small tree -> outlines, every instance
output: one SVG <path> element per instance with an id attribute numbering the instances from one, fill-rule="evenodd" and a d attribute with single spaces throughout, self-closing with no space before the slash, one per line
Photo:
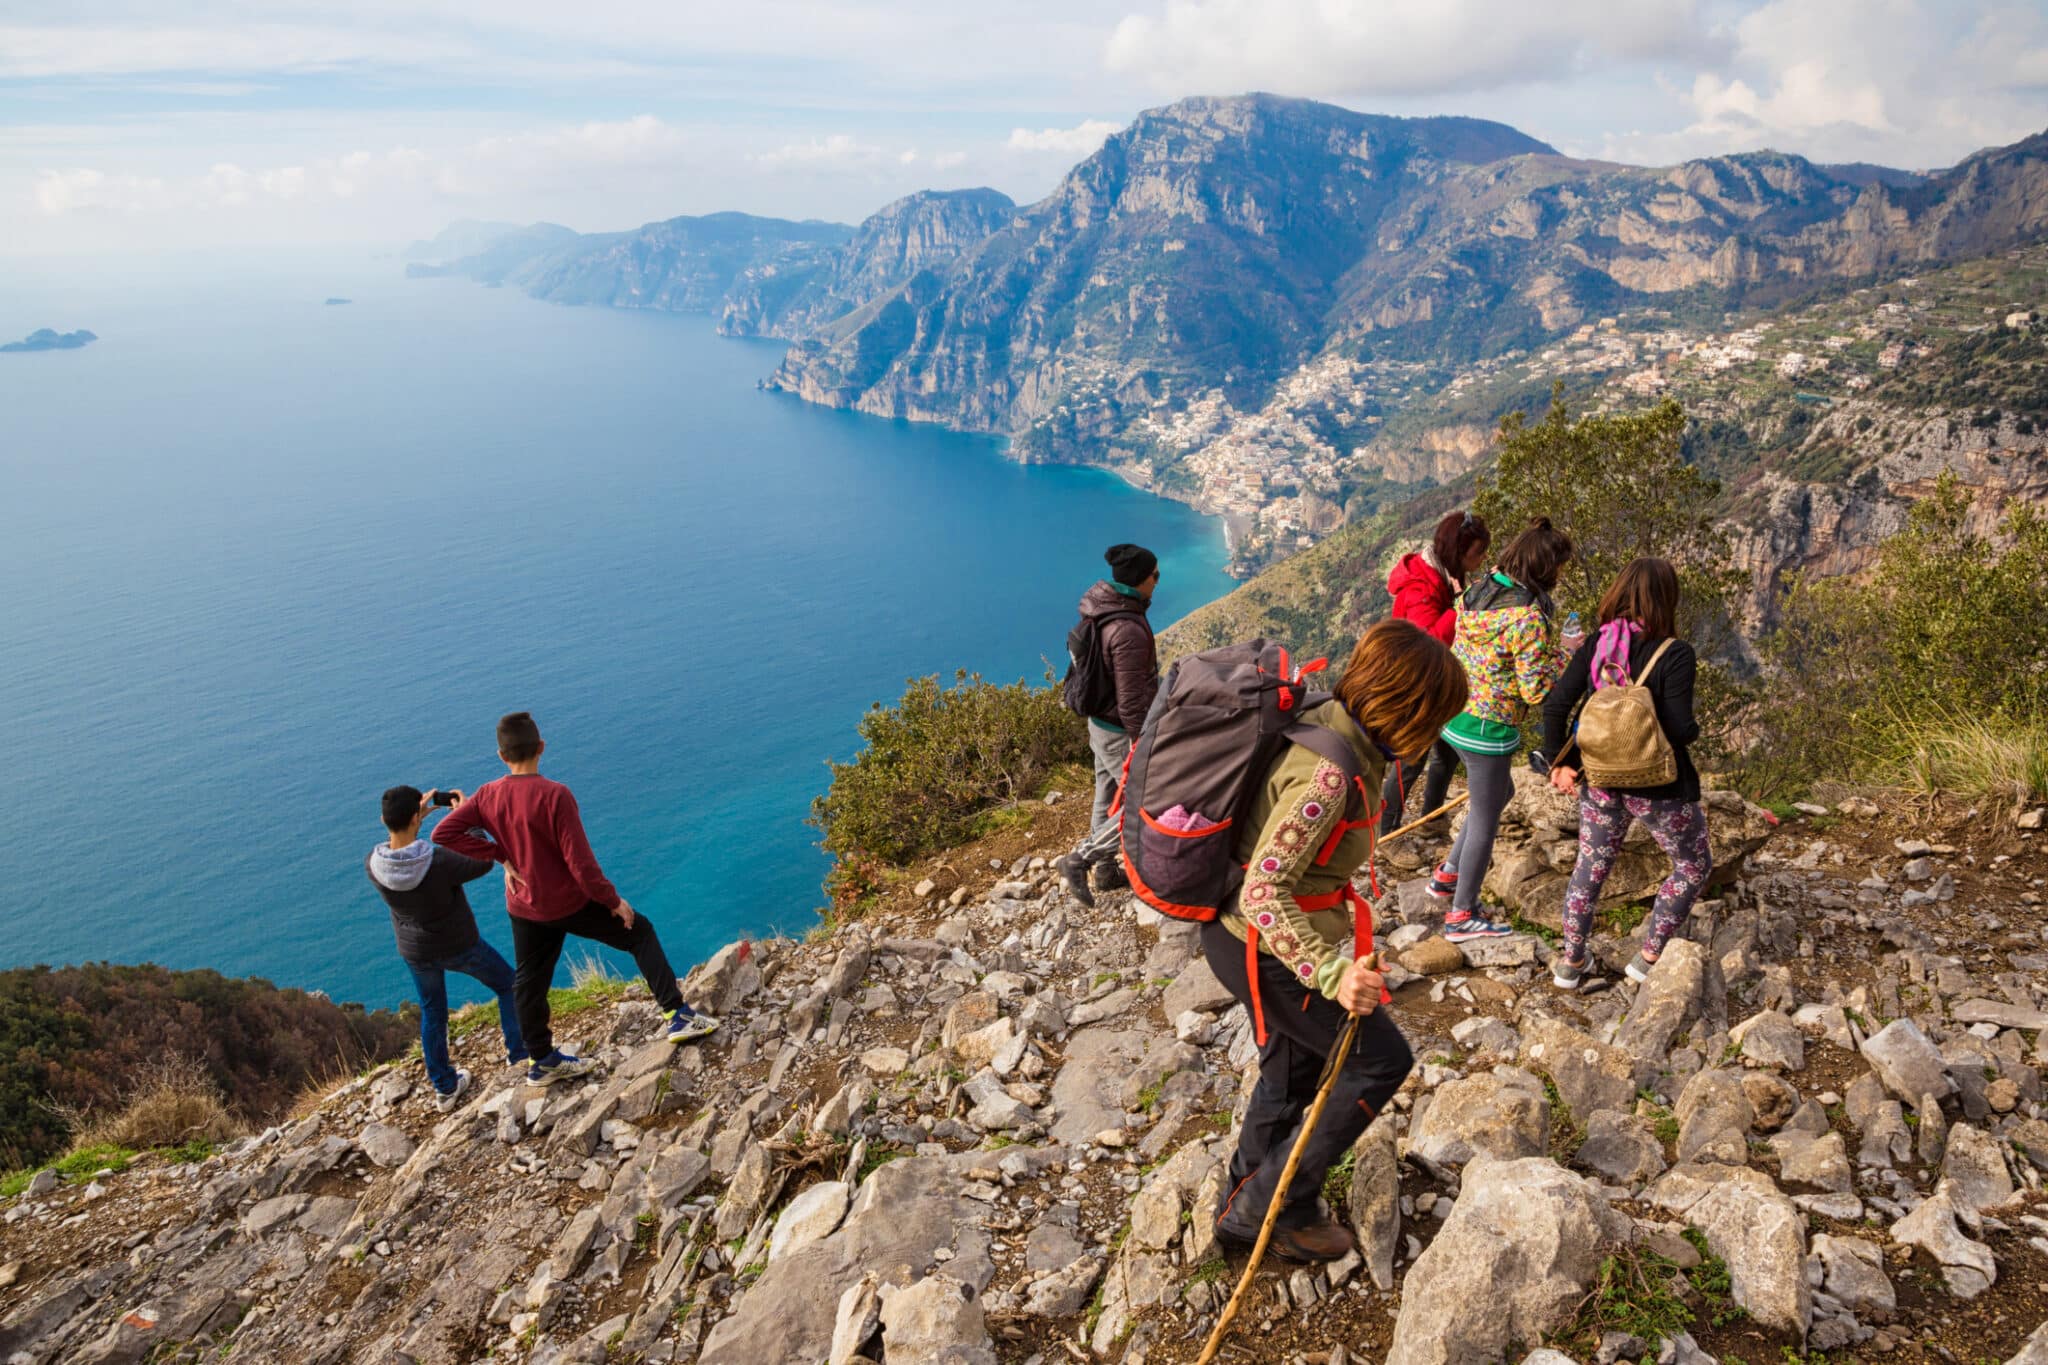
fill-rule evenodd
<path id="1" fill-rule="evenodd" d="M 1500 423 L 1500 453 L 1494 474 L 1481 478 L 1475 506 L 1494 532 L 1496 552 L 1540 515 L 1573 540 L 1575 554 L 1558 585 L 1557 596 L 1565 608 L 1579 611 L 1590 629 L 1600 596 L 1628 561 L 1649 556 L 1670 559 L 1681 570 L 1682 628 L 1706 656 L 1721 643 L 1740 574 L 1727 567 L 1729 543 L 1708 512 L 1720 486 L 1683 458 L 1682 442 L 1687 420 L 1681 405 L 1669 399 L 1643 412 L 1570 416 L 1558 384 L 1545 417 L 1531 424 L 1520 411 L 1508 413 Z"/>

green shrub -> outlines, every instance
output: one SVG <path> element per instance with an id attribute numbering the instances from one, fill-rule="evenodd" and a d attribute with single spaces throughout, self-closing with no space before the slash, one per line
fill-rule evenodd
<path id="1" fill-rule="evenodd" d="M 934 676 L 910 680 L 903 697 L 892 707 L 876 703 L 863 718 L 858 731 L 865 747 L 850 763 L 833 762 L 831 788 L 813 803 L 811 823 L 823 831 L 823 847 L 844 864 L 864 856 L 895 867 L 975 837 L 977 819 L 997 805 L 1033 797 L 1055 766 L 1090 759 L 1084 722 L 1063 707 L 1057 689 L 1019 682 L 999 686 L 962 671 L 947 688 Z M 860 874 L 851 901 L 871 891 L 872 875 Z"/>
<path id="2" fill-rule="evenodd" d="M 1907 527 L 1884 543 L 1867 578 L 1795 581 L 1784 596 L 1780 627 L 1764 644 L 1765 675 L 1749 727 L 1756 738 L 1742 769 L 1744 785 L 1761 796 L 1778 795 L 1821 779 L 1864 781 L 2018 801 L 2048 797 L 2048 581 L 2048 517 L 2024 503 L 2010 505 L 1993 536 L 1973 524 L 1970 499 L 1952 473 L 1944 472 L 1932 494 L 1912 507 Z"/>

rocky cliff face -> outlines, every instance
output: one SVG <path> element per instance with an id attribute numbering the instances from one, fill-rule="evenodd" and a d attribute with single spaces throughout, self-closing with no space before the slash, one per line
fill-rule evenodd
<path id="1" fill-rule="evenodd" d="M 827 246 L 756 266 L 743 272 L 723 299 L 719 329 L 728 334 L 796 338 L 818 334 L 923 271 L 937 269 L 974 249 L 1013 218 L 1017 206 L 1006 196 L 989 188 L 946 192 L 924 191 L 892 203 L 862 222 L 844 246 Z"/>
<path id="2" fill-rule="evenodd" d="M 0 1355 L 15 1364 L 168 1362 L 701 1362 L 705 1365 L 1042 1365 L 1050 1359 L 1189 1365 L 1245 1261 L 1212 1233 L 1257 1056 L 1246 1018 L 1201 959 L 1194 926 L 1158 919 L 1117 893 L 1092 910 L 1071 901 L 1044 861 L 1078 834 L 1086 803 L 1069 798 L 993 844 L 961 850 L 894 910 L 810 941 L 734 945 L 691 974 L 684 991 L 725 1025 L 697 1047 L 673 1047 L 643 992 L 558 1020 L 558 1033 L 605 1069 L 586 1081 L 529 1089 L 505 1071 L 488 1021 L 455 1044 L 478 1085 L 451 1114 L 437 1111 L 414 1062 L 351 1079 L 304 1115 L 201 1161 L 32 1180 L 0 1210 Z M 1642 932 L 1622 913 L 1596 927 L 1604 990 L 1553 993 L 1540 937 L 1446 944 L 1423 880 L 1438 846 L 1392 848 L 1378 920 L 1400 1024 L 1420 1062 L 1327 1194 L 1360 1246 L 1328 1267 L 1268 1261 L 1235 1336 L 1243 1360 L 1456 1362 L 1503 1359 L 1514 1344 L 1548 1339 L 1577 1359 L 1625 1358 L 1592 1293 L 1608 1256 L 1636 1255 L 1679 1314 L 1629 1351 L 1693 1365 L 1811 1351 L 2026 1362 L 2048 1264 L 2039 1029 L 2048 1029 L 2038 849 L 2010 817 L 1923 830 L 1945 843 L 1902 844 L 1871 803 L 1844 802 L 1833 828 L 1782 831 L 1730 793 L 1708 800 L 1722 885 L 1639 987 L 1619 974 Z M 1553 914 L 1576 811 L 1536 784 L 1520 793 L 1496 866 L 1532 918 Z M 1660 859 L 1632 849 L 1612 886 L 1617 904 L 1661 876 Z"/>
<path id="3" fill-rule="evenodd" d="M 1291 372 L 1329 354 L 1469 360 L 1532 344 L 1627 305 L 1672 296 L 1759 301 L 1824 280 L 1989 252 L 2039 235 L 2048 224 L 2048 145 L 2040 138 L 1981 154 L 1936 177 L 1837 171 L 1767 151 L 1652 170 L 1571 160 L 1505 127 L 1476 121 L 1385 119 L 1307 102 L 1251 97 L 1189 100 L 1144 114 L 980 247 L 794 348 L 771 383 L 819 403 L 1014 435 L 1023 457 L 1112 462 L 1153 453 L 1147 426 L 1215 389 L 1239 411 L 1257 412 Z"/>

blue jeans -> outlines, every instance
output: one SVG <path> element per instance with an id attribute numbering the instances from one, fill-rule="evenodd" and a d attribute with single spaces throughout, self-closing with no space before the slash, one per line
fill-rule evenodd
<path id="1" fill-rule="evenodd" d="M 450 1060 L 447 1035 L 448 1007 L 445 974 L 453 970 L 478 980 L 497 995 L 501 1028 L 510 1064 L 526 1059 L 527 1050 L 522 1038 L 513 994 L 514 970 L 492 946 L 481 940 L 461 953 L 423 963 L 407 961 L 421 1004 L 421 1045 L 428 1077 L 438 1093 L 449 1094 L 456 1087 L 457 1073 Z"/>

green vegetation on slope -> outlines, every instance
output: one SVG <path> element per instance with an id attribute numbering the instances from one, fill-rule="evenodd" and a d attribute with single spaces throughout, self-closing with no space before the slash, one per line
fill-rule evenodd
<path id="1" fill-rule="evenodd" d="M 33 967 L 0 972 L 0 1168 L 32 1166 L 64 1148 L 71 1133 L 62 1112 L 97 1118 L 129 1103 L 169 1057 L 195 1060 L 232 1106 L 254 1121 L 281 1112 L 311 1076 L 400 1054 L 413 1038 L 411 1018 L 392 1011 L 369 1011 L 256 979 L 231 979 L 213 971 L 172 971 L 161 967 L 92 964 L 65 968 Z"/>

